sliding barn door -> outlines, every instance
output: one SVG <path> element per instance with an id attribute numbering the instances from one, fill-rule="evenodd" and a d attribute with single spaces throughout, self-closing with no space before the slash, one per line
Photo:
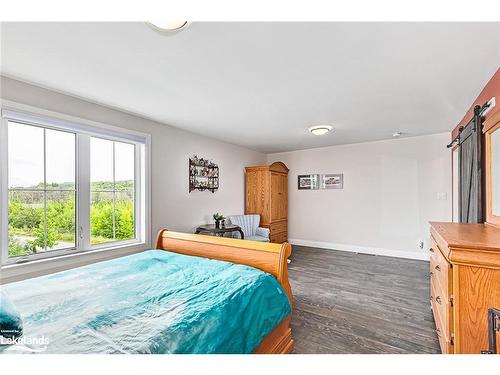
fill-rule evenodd
<path id="1" fill-rule="evenodd" d="M 483 222 L 482 196 L 482 176 L 481 147 L 482 137 L 481 118 L 477 112 L 473 120 L 465 127 L 460 136 L 459 155 L 459 197 L 459 218 L 461 223 L 479 223 Z"/>

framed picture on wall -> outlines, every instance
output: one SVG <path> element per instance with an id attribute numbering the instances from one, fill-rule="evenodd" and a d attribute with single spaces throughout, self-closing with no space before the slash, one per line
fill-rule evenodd
<path id="1" fill-rule="evenodd" d="M 321 189 L 343 189 L 343 174 L 322 174 L 320 178 L 320 185 Z"/>
<path id="2" fill-rule="evenodd" d="M 315 174 L 312 174 L 308 175 L 298 175 L 298 189 L 301 190 L 317 190 L 319 187 L 319 175 Z"/>

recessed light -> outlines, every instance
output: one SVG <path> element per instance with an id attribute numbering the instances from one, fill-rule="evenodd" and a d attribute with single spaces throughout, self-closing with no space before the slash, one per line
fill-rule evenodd
<path id="1" fill-rule="evenodd" d="M 313 126 L 308 129 L 308 131 L 315 135 L 323 135 L 327 133 L 333 129 L 332 126 L 328 125 L 316 125 L 318 126 Z"/>
<path id="2" fill-rule="evenodd" d="M 188 22 L 189 21 L 148 21 L 147 24 L 154 30 L 161 33 L 166 33 L 179 31 L 187 26 Z"/>

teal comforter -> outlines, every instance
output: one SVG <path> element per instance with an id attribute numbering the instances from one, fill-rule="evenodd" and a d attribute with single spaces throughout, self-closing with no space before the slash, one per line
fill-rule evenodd
<path id="1" fill-rule="evenodd" d="M 0 347 L 0 351 L 6 353 L 33 352 L 56 353 L 251 353 L 265 336 L 292 311 L 283 288 L 273 276 L 251 267 L 159 250 L 151 250 L 136 254 L 2 286 L 22 315 L 24 338 L 47 338 L 48 345 L 33 342 Z"/>

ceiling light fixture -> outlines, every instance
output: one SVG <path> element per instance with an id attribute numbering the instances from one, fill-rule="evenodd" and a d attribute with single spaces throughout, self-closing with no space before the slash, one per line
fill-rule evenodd
<path id="1" fill-rule="evenodd" d="M 315 135 L 319 135 L 317 136 L 323 135 L 327 133 L 333 129 L 332 126 L 328 125 L 316 125 L 318 126 L 313 126 L 308 129 L 308 131 Z"/>
<path id="2" fill-rule="evenodd" d="M 404 133 L 400 132 L 396 132 L 391 135 L 395 138 L 397 138 L 402 137 L 400 136 Z"/>
<path id="3" fill-rule="evenodd" d="M 168 33 L 177 32 L 184 28 L 188 25 L 188 21 L 148 21 L 147 24 L 154 30 L 161 33 Z"/>

